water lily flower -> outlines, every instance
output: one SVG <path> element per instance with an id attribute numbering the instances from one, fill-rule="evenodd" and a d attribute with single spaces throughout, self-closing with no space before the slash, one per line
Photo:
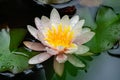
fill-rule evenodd
<path id="1" fill-rule="evenodd" d="M 50 15 L 50 19 L 45 16 L 43 16 L 42 15 L 41 20 L 37 17 L 35 18 L 35 22 L 37 29 L 29 25 L 27 26 L 28 30 L 36 39 L 40 41 L 40 43 L 36 42 L 24 41 L 24 44 L 29 48 L 36 51 L 44 51 L 44 52 L 37 55 L 33 57 L 29 60 L 29 64 L 34 64 L 41 63 L 46 60 L 50 58 L 52 56 L 54 56 L 54 69 L 56 73 L 60 76 L 61 76 L 64 70 L 64 64 L 67 60 L 68 61 L 72 64 L 77 67 L 85 67 L 85 65 L 76 57 L 72 54 L 79 55 L 83 54 L 89 51 L 89 49 L 88 47 L 83 45 L 85 43 L 89 41 L 93 37 L 95 33 L 89 30 L 91 29 L 87 28 L 82 28 L 83 24 L 84 24 L 85 20 L 79 20 L 79 16 L 77 15 L 73 16 L 71 19 L 66 15 L 61 18 L 57 10 L 55 9 L 53 9 Z"/>

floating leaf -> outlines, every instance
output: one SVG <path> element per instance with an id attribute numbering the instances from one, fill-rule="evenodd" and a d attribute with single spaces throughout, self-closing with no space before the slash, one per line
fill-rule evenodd
<path id="1" fill-rule="evenodd" d="M 29 58 L 23 55 L 19 55 L 22 54 L 24 54 L 24 52 L 16 52 L 17 48 L 21 42 L 24 37 L 26 32 L 24 31 L 26 30 L 19 29 L 11 30 L 11 36 L 8 31 L 4 29 L 3 28 L 0 32 L 0 72 L 5 71 L 10 71 L 14 73 L 16 73 L 21 72 L 29 67 L 28 62 L 28 60 Z M 15 54 L 18 53 L 20 54 Z"/>
<path id="2" fill-rule="evenodd" d="M 120 18 L 115 13 L 112 9 L 105 7 L 101 7 L 98 12 L 96 19 L 97 27 L 94 31 L 96 34 L 92 40 L 87 43 L 87 47 L 88 45 L 93 53 L 97 53 L 110 49 L 119 38 L 120 40 Z"/>

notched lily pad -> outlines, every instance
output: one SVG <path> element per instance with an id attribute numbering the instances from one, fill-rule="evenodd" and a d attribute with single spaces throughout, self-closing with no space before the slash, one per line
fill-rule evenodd
<path id="1" fill-rule="evenodd" d="M 18 48 L 18 46 L 24 37 L 26 32 L 24 31 L 26 30 L 22 29 L 11 30 L 11 32 L 7 31 L 6 29 L 2 29 L 0 32 L 0 72 L 7 71 L 11 71 L 12 73 L 16 73 L 21 72 L 29 67 L 28 62 L 28 60 L 29 58 L 23 55 L 15 54 Z M 18 53 L 24 54 L 24 52 L 20 52 Z M 13 44 L 11 46 L 11 43 L 15 43 Z M 9 34 L 11 33 L 12 35 Z M 15 34 L 12 34 L 13 33 Z M 17 35 L 18 34 L 20 35 Z"/>
<path id="2" fill-rule="evenodd" d="M 101 7 L 98 11 L 98 13 L 96 17 L 97 28 L 93 31 L 96 33 L 96 34 L 92 40 L 87 43 L 87 46 L 89 46 L 92 52 L 95 53 L 99 53 L 101 52 L 109 49 L 112 48 L 116 41 L 120 39 L 120 19 L 118 15 L 110 8 L 106 7 Z"/>

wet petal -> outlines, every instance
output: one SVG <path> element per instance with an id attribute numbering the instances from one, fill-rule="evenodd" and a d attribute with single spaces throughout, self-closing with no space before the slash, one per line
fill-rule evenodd
<path id="1" fill-rule="evenodd" d="M 47 54 L 48 53 L 52 55 L 57 55 L 58 53 L 59 52 L 50 48 L 46 47 Z"/>
<path id="2" fill-rule="evenodd" d="M 43 25 L 41 21 L 37 16 L 35 19 L 35 24 L 38 30 L 42 30 L 40 29 L 44 26 Z"/>
<path id="3" fill-rule="evenodd" d="M 89 50 L 89 48 L 87 46 L 81 45 L 79 46 L 78 47 L 78 48 L 76 52 L 74 54 L 80 55 L 88 52 Z"/>
<path id="4" fill-rule="evenodd" d="M 70 24 L 73 28 L 79 20 L 79 16 L 77 15 L 75 16 L 73 16 L 70 21 Z"/>
<path id="5" fill-rule="evenodd" d="M 27 25 L 28 30 L 31 34 L 33 36 L 37 39 L 38 39 L 37 34 L 38 34 L 38 30 L 31 26 L 32 25 Z"/>
<path id="6" fill-rule="evenodd" d="M 45 51 L 45 46 L 44 46 L 41 44 L 37 42 L 23 41 L 25 42 L 23 42 L 25 46 L 33 50 L 38 51 Z"/>
<path id="7" fill-rule="evenodd" d="M 41 53 L 33 57 L 29 60 L 29 64 L 36 64 L 41 63 L 50 58 L 52 55 L 51 55 L 47 53 Z"/>
<path id="8" fill-rule="evenodd" d="M 80 34 L 82 30 L 82 28 L 84 24 L 85 20 L 80 20 L 73 28 L 73 29 L 75 32 L 76 36 Z"/>
<path id="9" fill-rule="evenodd" d="M 45 16 L 42 16 L 41 20 L 43 25 L 43 27 L 49 27 L 50 29 L 51 25 L 49 18 Z"/>
<path id="10" fill-rule="evenodd" d="M 75 38 L 74 43 L 76 43 L 78 45 L 84 44 L 85 43 L 92 39 L 95 34 L 94 32 L 89 32 L 85 33 L 80 35 L 81 36 L 76 37 L 76 40 Z"/>
<path id="11" fill-rule="evenodd" d="M 50 20 L 53 26 L 54 24 L 55 26 L 59 24 L 60 22 L 60 16 L 57 10 L 54 8 L 51 13 L 50 16 Z"/>
<path id="12" fill-rule="evenodd" d="M 63 25 L 64 26 L 68 26 L 70 22 L 68 15 L 66 15 L 62 17 L 61 22 Z"/>
<path id="13" fill-rule="evenodd" d="M 67 56 L 64 54 L 61 54 L 57 55 L 56 59 L 59 63 L 63 63 L 67 61 Z"/>
<path id="14" fill-rule="evenodd" d="M 77 58 L 76 57 L 72 55 L 68 55 L 68 61 L 73 65 L 77 67 L 85 67 L 85 64 Z"/>
<path id="15" fill-rule="evenodd" d="M 78 50 L 78 46 L 75 44 L 71 44 L 71 45 L 68 49 L 67 47 L 67 51 L 64 52 L 67 53 L 71 54 L 77 51 Z"/>
<path id="16" fill-rule="evenodd" d="M 60 76 L 62 76 L 62 75 L 64 71 L 64 63 L 59 63 L 55 60 L 57 59 L 54 59 L 54 69 L 56 73 Z"/>
<path id="17" fill-rule="evenodd" d="M 39 30 L 38 34 L 37 34 L 39 42 L 40 40 L 42 44 L 46 46 L 49 45 L 45 42 L 43 33 Z"/>

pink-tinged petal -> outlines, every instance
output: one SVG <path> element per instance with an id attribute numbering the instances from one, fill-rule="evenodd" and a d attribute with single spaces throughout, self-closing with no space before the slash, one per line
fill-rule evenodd
<path id="1" fill-rule="evenodd" d="M 52 55 L 51 55 L 47 53 L 41 53 L 31 58 L 28 63 L 31 64 L 36 64 L 41 63 L 50 58 Z"/>
<path id="2" fill-rule="evenodd" d="M 80 35 L 80 34 L 82 30 L 82 28 L 85 22 L 85 20 L 81 20 L 78 22 L 77 23 L 73 28 L 74 32 L 75 30 L 75 34 L 76 36 Z"/>
<path id="3" fill-rule="evenodd" d="M 54 69 L 56 73 L 60 76 L 62 76 L 62 75 L 64 71 L 64 63 L 59 63 L 55 60 L 57 59 L 54 59 Z"/>
<path id="4" fill-rule="evenodd" d="M 81 55 L 86 53 L 90 50 L 89 49 L 87 46 L 81 45 L 79 46 L 78 47 L 78 48 L 76 52 L 74 52 L 74 54 Z"/>
<path id="5" fill-rule="evenodd" d="M 56 60 L 60 63 L 63 63 L 67 61 L 67 55 L 63 54 L 60 54 L 56 56 Z"/>
<path id="6" fill-rule="evenodd" d="M 68 15 L 66 15 L 62 17 L 61 22 L 64 27 L 70 25 L 70 21 Z"/>
<path id="7" fill-rule="evenodd" d="M 85 67 L 85 64 L 76 57 L 72 55 L 68 55 L 68 61 L 73 65 L 76 67 Z"/>
<path id="8" fill-rule="evenodd" d="M 70 21 L 70 24 L 73 28 L 79 20 L 79 16 L 77 15 L 75 16 L 73 16 Z"/>
<path id="9" fill-rule="evenodd" d="M 37 42 L 24 41 L 24 43 L 23 41 L 24 45 L 30 49 L 37 51 L 45 51 L 45 46 L 44 46 L 41 44 Z"/>
<path id="10" fill-rule="evenodd" d="M 46 47 L 47 54 L 48 53 L 52 55 L 57 55 L 59 52 L 56 50 L 54 50 L 50 48 Z"/>
<path id="11" fill-rule="evenodd" d="M 80 35 L 81 36 L 76 37 L 76 39 L 74 41 L 75 44 L 80 45 L 85 43 L 91 40 L 95 34 L 94 32 L 89 32 L 85 33 Z"/>
<path id="12" fill-rule="evenodd" d="M 54 8 L 51 12 L 50 16 L 50 20 L 53 26 L 54 24 L 55 26 L 59 24 L 60 22 L 60 16 L 57 10 Z"/>
<path id="13" fill-rule="evenodd" d="M 43 25 L 41 21 L 37 16 L 35 19 L 35 24 L 38 30 L 42 30 L 40 29 L 43 28 Z"/>
<path id="14" fill-rule="evenodd" d="M 68 47 L 66 52 L 65 50 L 65 53 L 70 54 L 72 54 L 78 50 L 78 46 L 76 44 L 72 44 L 69 48 Z"/>
<path id="15" fill-rule="evenodd" d="M 49 27 L 50 29 L 51 25 L 49 18 L 45 16 L 42 16 L 41 19 L 43 26 L 44 27 Z"/>
<path id="16" fill-rule="evenodd" d="M 37 39 L 38 39 L 37 33 L 38 35 L 38 30 L 31 26 L 32 25 L 27 25 L 27 28 L 28 30 L 31 34 L 33 36 Z"/>

